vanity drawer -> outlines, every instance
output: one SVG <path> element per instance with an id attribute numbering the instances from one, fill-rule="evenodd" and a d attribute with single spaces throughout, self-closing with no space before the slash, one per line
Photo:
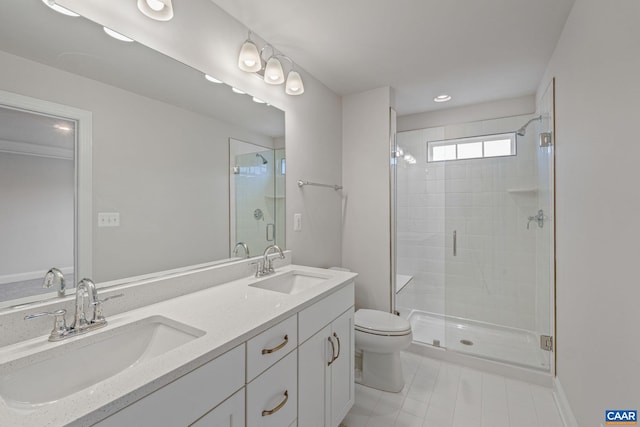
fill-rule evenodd
<path id="1" fill-rule="evenodd" d="M 245 344 L 233 349 L 156 391 L 126 407 L 120 411 L 96 424 L 101 427 L 144 426 L 185 426 L 191 424 L 244 386 L 245 363 Z"/>
<path id="2" fill-rule="evenodd" d="M 291 351 L 297 347 L 297 319 L 296 314 L 263 332 L 248 341 L 246 346 L 247 352 L 247 382 L 251 381 Z"/>
<path id="3" fill-rule="evenodd" d="M 299 342 L 302 343 L 311 337 L 318 331 L 338 317 L 349 308 L 354 305 L 354 282 L 352 281 L 346 286 L 298 313 L 298 324 Z"/>
<path id="4" fill-rule="evenodd" d="M 288 426 L 296 420 L 297 416 L 297 350 L 294 350 L 254 380 L 247 385 L 246 404 L 246 413 L 247 427 L 277 427 Z"/>

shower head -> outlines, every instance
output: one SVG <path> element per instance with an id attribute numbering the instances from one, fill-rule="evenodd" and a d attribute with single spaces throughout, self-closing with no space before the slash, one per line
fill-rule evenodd
<path id="1" fill-rule="evenodd" d="M 516 134 L 519 136 L 525 136 L 526 132 L 526 129 L 529 124 L 536 120 L 541 121 L 542 119 L 542 115 L 539 116 L 532 119 L 531 119 L 527 122 L 520 128 L 516 131 Z"/>
<path id="2" fill-rule="evenodd" d="M 258 157 L 262 159 L 262 164 L 264 165 L 268 163 L 268 161 L 265 157 L 258 153 L 256 153 L 256 157 Z"/>

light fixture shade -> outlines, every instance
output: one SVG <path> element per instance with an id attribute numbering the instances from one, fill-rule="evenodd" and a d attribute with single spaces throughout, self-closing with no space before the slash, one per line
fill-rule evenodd
<path id="1" fill-rule="evenodd" d="M 289 72 L 287 77 L 285 91 L 289 95 L 300 95 L 304 93 L 304 87 L 302 79 L 300 75 L 297 71 L 293 70 Z"/>
<path id="2" fill-rule="evenodd" d="M 268 61 L 266 67 L 265 66 L 264 80 L 266 83 L 274 85 L 282 84 L 285 80 L 282 65 L 278 59 L 273 55 Z"/>
<path id="3" fill-rule="evenodd" d="M 242 46 L 240 52 L 238 62 L 238 67 L 242 70 L 246 72 L 256 72 L 260 70 L 262 66 L 261 61 L 260 55 L 258 51 L 257 46 L 250 40 L 246 40 Z"/>
<path id="4" fill-rule="evenodd" d="M 138 8 L 143 14 L 152 19 L 160 21 L 168 21 L 172 19 L 174 15 L 172 4 L 172 0 L 138 0 L 137 4 Z"/>

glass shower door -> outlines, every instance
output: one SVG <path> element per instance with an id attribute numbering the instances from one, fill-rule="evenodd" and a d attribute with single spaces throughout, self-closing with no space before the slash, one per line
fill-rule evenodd
<path id="1" fill-rule="evenodd" d="M 489 359 L 545 370 L 550 368 L 550 353 L 541 349 L 541 335 L 550 335 L 549 265 L 543 265 L 542 258 L 547 260 L 552 240 L 551 228 L 546 222 L 541 227 L 536 217 L 541 209 L 544 213 L 543 221 L 547 221 L 551 208 L 546 201 L 550 185 L 549 156 L 544 154 L 538 146 L 540 130 L 532 124 L 523 137 L 511 132 L 517 146 L 514 154 L 492 157 L 483 157 L 488 151 L 480 146 L 478 158 L 445 161 L 444 203 L 445 207 L 444 222 L 445 339 L 447 349 Z M 484 129 L 495 128 L 495 137 L 499 139 L 506 129 L 517 129 L 524 123 L 522 116 L 484 124 Z M 542 126 L 543 122 L 537 121 L 535 125 Z"/>

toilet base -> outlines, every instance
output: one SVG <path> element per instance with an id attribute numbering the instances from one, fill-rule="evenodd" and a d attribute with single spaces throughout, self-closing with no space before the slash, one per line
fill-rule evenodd
<path id="1" fill-rule="evenodd" d="M 398 393 L 404 388 L 404 381 L 400 356 L 400 352 L 384 353 L 375 353 L 367 351 L 362 351 L 362 372 L 360 384 L 383 391 Z"/>

